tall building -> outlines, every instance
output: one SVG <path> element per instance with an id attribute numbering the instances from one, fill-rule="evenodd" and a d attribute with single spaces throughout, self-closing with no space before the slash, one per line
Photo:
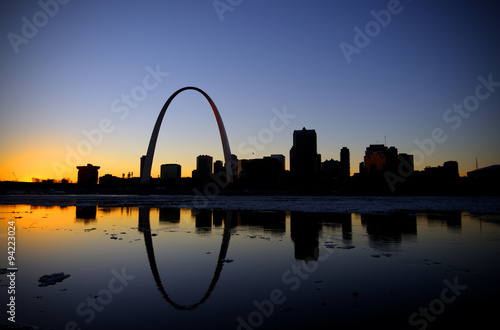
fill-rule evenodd
<path id="1" fill-rule="evenodd" d="M 403 171 L 409 175 L 413 172 L 414 168 L 413 159 L 413 155 L 409 155 L 405 153 L 399 154 L 397 149 L 393 146 L 389 147 L 381 144 L 373 144 L 366 148 L 364 159 L 364 162 L 360 164 L 360 173 L 381 173 L 387 171 L 397 174 L 401 171 Z"/>
<path id="2" fill-rule="evenodd" d="M 365 152 L 364 161 L 364 166 L 367 173 L 372 173 L 380 172 L 385 170 L 386 160 L 386 153 L 388 149 L 385 145 L 379 144 L 372 144 L 366 148 Z"/>
<path id="3" fill-rule="evenodd" d="M 220 160 L 218 160 L 214 162 L 214 171 L 213 169 L 214 174 L 218 173 L 224 170 L 223 162 Z"/>
<path id="4" fill-rule="evenodd" d="M 239 163 L 237 155 L 231 154 L 231 166 L 232 176 L 233 180 L 239 177 Z"/>
<path id="5" fill-rule="evenodd" d="M 280 163 L 280 168 L 281 166 L 282 171 L 285 171 L 285 156 L 281 154 L 271 154 L 271 156 L 269 157 L 277 159 Z"/>
<path id="6" fill-rule="evenodd" d="M 163 180 L 179 180 L 181 177 L 181 165 L 177 164 L 162 164 L 160 170 L 160 179 Z"/>
<path id="7" fill-rule="evenodd" d="M 321 163 L 322 176 L 325 178 L 338 178 L 341 173 L 341 164 L 339 161 L 332 159 L 328 160 L 326 160 Z"/>
<path id="8" fill-rule="evenodd" d="M 282 169 L 282 165 L 279 159 L 274 157 L 264 157 L 257 159 L 251 159 L 246 163 L 245 172 L 245 178 L 249 184 L 254 185 L 252 184 L 265 185 L 270 186 L 275 184 L 281 179 L 284 172 Z"/>
<path id="9" fill-rule="evenodd" d="M 411 175 L 414 171 L 414 160 L 413 155 L 411 155 L 404 153 L 400 153 L 398 156 L 398 174 L 406 176 Z"/>
<path id="10" fill-rule="evenodd" d="M 399 162 L 398 159 L 398 150 L 393 145 L 386 150 L 386 164 L 384 169 L 391 172 L 396 173 L 397 173 L 398 169 Z"/>
<path id="11" fill-rule="evenodd" d="M 457 178 L 461 175 L 459 175 L 459 171 L 458 162 L 456 161 L 448 161 L 444 162 L 443 166 L 445 169 L 446 175 L 452 178 Z"/>
<path id="12" fill-rule="evenodd" d="M 340 152 L 340 158 L 341 176 L 342 178 L 346 178 L 350 177 L 350 152 L 348 148 L 347 147 L 343 147 Z"/>
<path id="13" fill-rule="evenodd" d="M 238 160 L 237 173 L 237 177 L 243 179 L 247 178 L 246 177 L 246 172 L 249 161 L 248 159 L 240 159 Z"/>
<path id="14" fill-rule="evenodd" d="M 142 178 L 144 164 L 146 159 L 146 155 L 142 155 L 144 156 L 141 156 L 140 161 L 140 177 Z"/>
<path id="15" fill-rule="evenodd" d="M 193 178 L 206 179 L 208 179 L 212 173 L 213 163 L 213 157 L 212 157 L 208 155 L 199 155 L 197 158 L 197 165 L 196 170 L 193 171 Z"/>
<path id="16" fill-rule="evenodd" d="M 92 186 L 97 185 L 98 181 L 98 172 L 99 166 L 93 166 L 92 164 L 88 164 L 85 166 L 77 166 L 78 172 L 78 184 L 81 185 L 88 186 Z"/>
<path id="17" fill-rule="evenodd" d="M 298 177 L 307 178 L 316 177 L 320 174 L 321 166 L 321 155 L 317 153 L 317 136 L 314 129 L 308 130 L 305 127 L 301 130 L 295 130 L 293 134 L 293 145 L 290 151 L 290 169 L 292 174 Z"/>

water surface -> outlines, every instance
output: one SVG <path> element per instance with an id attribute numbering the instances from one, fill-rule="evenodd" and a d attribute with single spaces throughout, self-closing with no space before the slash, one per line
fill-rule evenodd
<path id="1" fill-rule="evenodd" d="M 46 329 L 78 328 L 83 329 L 135 328 L 174 329 L 215 328 L 219 329 L 286 328 L 341 328 L 346 325 L 355 328 L 434 328 L 459 320 L 473 321 L 477 325 L 497 307 L 500 290 L 500 216 L 496 213 L 473 213 L 469 211 L 447 210 L 376 212 L 357 213 L 311 212 L 292 210 L 273 210 L 208 208 L 202 209 L 146 205 L 118 206 L 92 199 L 74 202 L 64 200 L 51 203 L 0 205 L 2 260 L 7 260 L 6 242 L 8 221 L 16 221 L 16 321 Z M 38 286 L 41 275 L 59 273 L 71 274 L 68 278 L 49 286 Z M 2 305 L 8 301 L 6 276 L 1 274 Z M 293 200 L 312 208 L 311 200 L 298 198 Z M 423 308 L 429 310 L 427 316 L 422 313 Z M 5 316 L 0 323 L 8 323 Z"/>

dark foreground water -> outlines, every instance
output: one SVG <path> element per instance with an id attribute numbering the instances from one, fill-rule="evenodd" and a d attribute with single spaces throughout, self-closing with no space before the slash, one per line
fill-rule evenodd
<path id="1" fill-rule="evenodd" d="M 223 197 L 211 200 L 197 210 L 191 197 L 102 196 L 13 196 L 0 200 L 0 269 L 1 325 L 7 325 L 14 309 L 16 323 L 36 326 L 43 329 L 250 329 L 258 328 L 301 329 L 437 329 L 468 325 L 481 328 L 496 317 L 500 303 L 500 216 L 498 199 L 433 198 L 248 197 Z M 40 283 L 40 277 L 61 272 L 59 282 Z M 15 252 L 8 248 L 8 241 L 15 241 Z M 5 268 L 18 268 L 16 273 Z"/>

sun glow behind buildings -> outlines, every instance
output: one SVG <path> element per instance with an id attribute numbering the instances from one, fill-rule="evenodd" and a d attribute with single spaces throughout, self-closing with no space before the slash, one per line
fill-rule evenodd
<path id="1" fill-rule="evenodd" d="M 130 172 L 139 177 L 141 156 L 145 154 L 156 117 L 169 95 L 183 86 L 196 86 L 207 92 L 217 106 L 224 121 L 232 152 L 240 159 L 256 158 L 280 153 L 289 158 L 293 131 L 305 127 L 316 130 L 321 160 L 338 159 L 341 147 L 348 147 L 351 153 L 351 174 L 355 173 L 368 145 L 382 143 L 387 135 L 387 144 L 408 155 L 420 150 L 416 141 L 428 140 L 436 128 L 441 128 L 447 136 L 415 169 L 440 165 L 449 160 L 458 160 L 461 175 L 475 168 L 476 153 L 480 167 L 500 163 L 498 127 L 500 94 L 496 89 L 456 128 L 442 116 L 475 93 L 479 76 L 498 82 L 500 78 L 497 62 L 500 52 L 496 3 L 487 1 L 475 4 L 466 1 L 433 3 L 401 2 L 403 9 L 348 63 L 339 47 L 342 42 L 354 44 L 355 27 L 362 29 L 373 18 L 370 12 L 385 10 L 388 3 L 336 3 L 322 1 L 314 6 L 283 1 L 265 4 L 246 2 L 232 12 L 226 12 L 222 22 L 210 2 L 201 1 L 191 4 L 153 1 L 150 5 L 135 3 L 121 4 L 118 9 L 109 3 L 72 2 L 60 7 L 58 14 L 15 52 L 7 37 L 2 48 L 1 78 L 0 180 L 31 181 L 31 177 L 76 180 L 76 166 L 90 163 L 101 166 L 100 175 L 108 173 L 119 177 Z M 198 155 L 209 154 L 216 160 L 224 159 L 215 120 L 205 99 L 194 93 L 184 93 L 174 100 L 162 124 L 151 174 L 158 177 L 161 163 L 179 163 L 182 167 L 182 177 L 191 176 Z M 269 126 L 274 110 L 285 108 L 296 117 L 253 153 L 247 153 L 240 146 Z M 40 8 L 37 3 L 18 5 L 0 4 L 5 17 L 0 32 L 22 34 L 23 17 L 31 18 Z M 102 138 L 91 133 L 98 129 L 102 132 Z"/>

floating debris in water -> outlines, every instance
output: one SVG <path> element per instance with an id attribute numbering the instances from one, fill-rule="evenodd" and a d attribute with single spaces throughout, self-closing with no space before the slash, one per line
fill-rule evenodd
<path id="1" fill-rule="evenodd" d="M 44 275 L 40 277 L 38 281 L 41 283 L 37 286 L 43 287 L 56 284 L 57 282 L 61 282 L 65 279 L 71 276 L 69 275 L 71 274 L 66 274 L 62 272 L 58 273 L 56 273 L 49 275 Z"/>
<path id="2" fill-rule="evenodd" d="M 336 248 L 345 249 L 352 249 L 356 247 L 353 245 L 347 245 L 345 246 L 340 246 Z"/>
<path id="3" fill-rule="evenodd" d="M 13 268 L 9 269 L 5 268 L 0 268 L 0 275 L 3 274 L 10 272 L 17 271 L 17 269 Z"/>

